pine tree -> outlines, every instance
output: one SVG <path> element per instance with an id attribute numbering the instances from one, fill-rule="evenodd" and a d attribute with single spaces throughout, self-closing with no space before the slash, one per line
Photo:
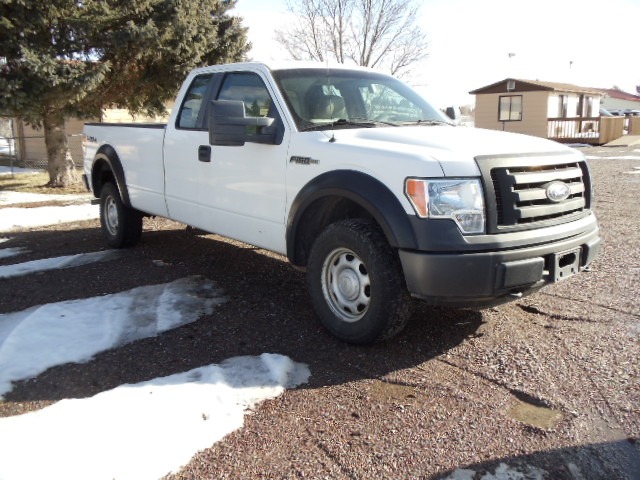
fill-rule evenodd
<path id="1" fill-rule="evenodd" d="M 44 129 L 51 186 L 65 186 L 76 181 L 75 174 L 64 128 L 64 119 L 71 117 L 85 118 L 98 116 L 104 107 L 128 108 L 132 113 L 158 114 L 164 112 L 164 104 L 173 97 L 187 72 L 197 66 L 242 60 L 249 49 L 241 19 L 228 14 L 235 4 L 234 0 L 4 0 L 0 5 L 0 112 L 21 118 L 30 124 Z"/>

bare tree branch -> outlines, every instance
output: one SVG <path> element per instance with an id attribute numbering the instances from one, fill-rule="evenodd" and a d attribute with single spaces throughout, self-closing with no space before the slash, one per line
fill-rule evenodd
<path id="1" fill-rule="evenodd" d="M 319 61 L 332 60 L 341 63 L 352 62 L 359 65 L 386 70 L 395 75 L 406 74 L 412 66 L 428 56 L 426 35 L 415 23 L 419 7 L 414 0 L 287 0 L 287 10 L 297 18 L 294 23 L 276 31 L 276 39 L 287 51 L 292 58 L 298 60 L 306 59 Z"/>

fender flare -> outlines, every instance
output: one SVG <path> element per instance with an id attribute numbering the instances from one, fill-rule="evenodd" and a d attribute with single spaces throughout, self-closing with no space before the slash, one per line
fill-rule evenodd
<path id="1" fill-rule="evenodd" d="M 391 246 L 395 248 L 417 249 L 418 244 L 414 230 L 408 215 L 397 198 L 386 185 L 370 175 L 361 172 L 350 170 L 337 170 L 322 174 L 310 181 L 299 191 L 292 204 L 288 217 L 286 233 L 287 257 L 293 265 L 300 265 L 296 245 L 300 234 L 299 230 L 303 219 L 309 208 L 319 200 L 330 198 L 346 199 L 356 204 L 370 215 L 379 225 Z"/>
<path id="2" fill-rule="evenodd" d="M 106 169 L 112 172 L 114 178 L 122 200 L 124 205 L 131 207 L 125 176 L 124 169 L 117 153 L 111 145 L 105 144 L 98 149 L 92 163 L 92 175 L 91 177 L 93 194 L 99 199 L 101 189 L 103 184 L 102 177 L 99 173 Z"/>

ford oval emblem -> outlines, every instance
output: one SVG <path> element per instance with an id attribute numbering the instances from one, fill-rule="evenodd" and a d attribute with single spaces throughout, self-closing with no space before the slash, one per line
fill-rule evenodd
<path id="1" fill-rule="evenodd" d="M 547 184 L 545 191 L 547 198 L 553 202 L 560 202 L 568 198 L 571 193 L 571 189 L 566 183 L 559 181 L 555 181 Z"/>

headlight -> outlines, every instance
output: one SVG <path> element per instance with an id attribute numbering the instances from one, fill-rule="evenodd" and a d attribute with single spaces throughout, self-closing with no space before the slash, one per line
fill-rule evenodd
<path id="1" fill-rule="evenodd" d="M 483 195 L 481 184 L 478 179 L 455 179 L 445 180 L 413 179 L 406 179 L 405 192 L 418 216 L 422 218 L 447 218 L 452 219 L 456 222 L 463 233 L 485 233 L 485 215 Z"/>

